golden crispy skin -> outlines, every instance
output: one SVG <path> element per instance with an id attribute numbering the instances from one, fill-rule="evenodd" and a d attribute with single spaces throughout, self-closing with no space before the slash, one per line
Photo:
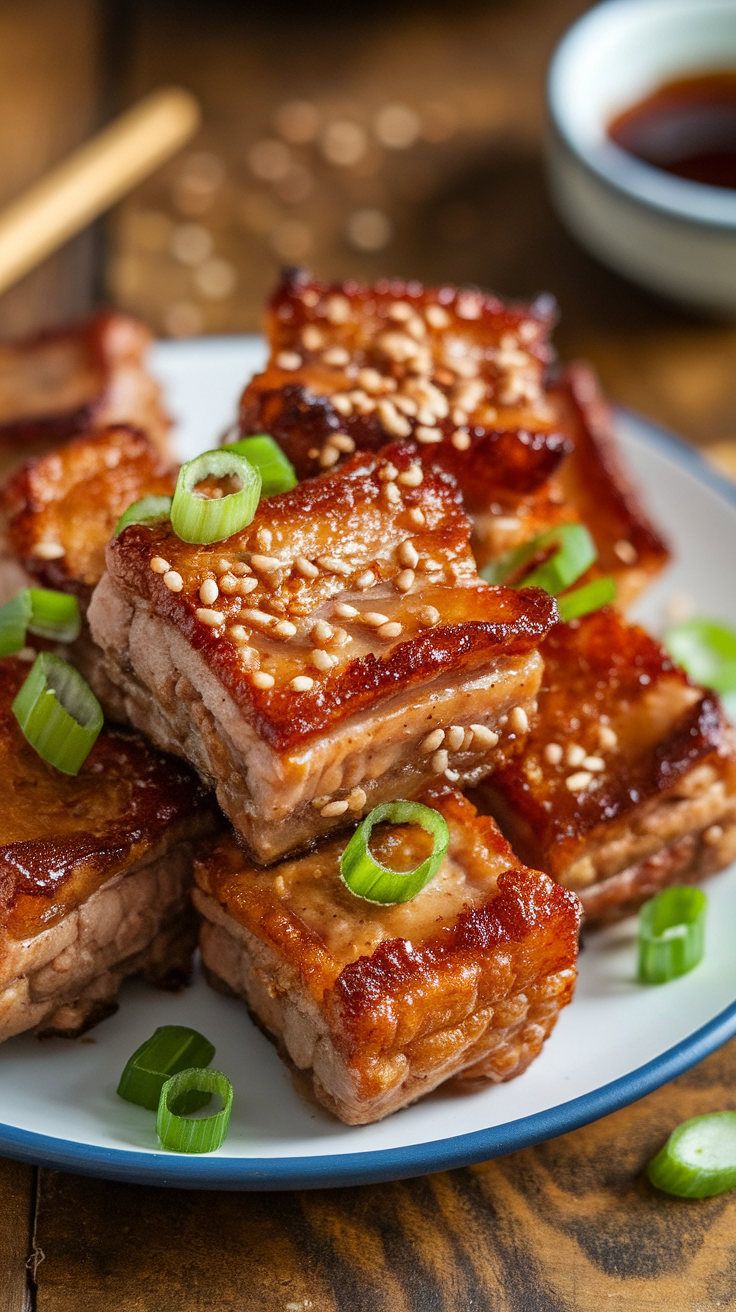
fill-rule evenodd
<path id="1" fill-rule="evenodd" d="M 542 645 L 545 668 L 532 730 L 520 754 L 502 765 L 492 780 L 481 785 L 479 793 L 520 855 L 579 893 L 590 919 L 606 919 L 629 913 L 666 883 L 691 881 L 722 867 L 736 855 L 736 758 L 733 736 L 715 696 L 695 687 L 652 638 L 636 626 L 627 625 L 611 607 L 569 624 L 556 626 Z"/>
<path id="2" fill-rule="evenodd" d="M 195 775 L 183 763 L 153 751 L 136 734 L 104 728 L 77 777 L 66 776 L 45 763 L 26 741 L 11 710 L 12 702 L 30 667 L 13 656 L 0 661 L 0 755 L 3 761 L 4 801 L 0 818 L 0 960 L 8 940 L 28 940 L 63 919 L 104 883 L 180 839 L 212 830 L 212 804 Z"/>
<path id="3" fill-rule="evenodd" d="M 110 424 L 131 424 L 145 431 L 162 453 L 169 455 L 168 438 L 170 420 L 163 406 L 159 386 L 146 370 L 145 358 L 153 337 L 145 324 L 121 312 L 102 312 L 82 322 L 44 332 L 20 342 L 0 345 L 0 453 L 5 463 L 15 454 L 25 456 L 34 451 L 55 446 L 75 435 Z"/>
<path id="4" fill-rule="evenodd" d="M 105 548 L 121 515 L 132 503 L 147 495 L 172 495 L 177 473 L 145 434 L 129 426 L 115 426 L 75 438 L 57 451 L 25 462 L 0 490 L 0 511 L 6 521 L 6 553 L 41 585 L 74 593 L 85 603 L 105 569 Z"/>
<path id="5" fill-rule="evenodd" d="M 538 1053 L 561 1008 L 572 998 L 580 908 L 576 897 L 537 872 L 521 866 L 491 820 L 480 816 L 462 795 L 445 787 L 429 790 L 422 799 L 445 815 L 451 834 L 450 849 L 436 877 L 411 902 L 383 908 L 354 897 L 339 877 L 339 861 L 346 839 L 328 841 L 309 856 L 264 871 L 250 864 L 231 837 L 219 841 L 196 862 L 196 903 L 204 915 L 201 952 L 212 979 L 244 997 L 268 1032 L 282 1043 L 294 1064 L 310 1072 L 317 1098 L 347 1123 L 367 1123 L 398 1109 L 455 1075 L 476 1082 L 499 1082 L 519 1074 Z M 404 870 L 427 854 L 422 830 L 387 825 L 376 831 L 372 846 L 378 858 Z"/>
<path id="6" fill-rule="evenodd" d="M 163 747 L 183 754 L 217 785 L 219 802 L 260 861 L 274 860 L 388 796 L 412 795 L 437 773 L 464 784 L 489 772 L 501 751 L 514 750 L 524 733 L 542 669 L 535 648 L 556 617 L 555 601 L 540 590 L 495 589 L 479 582 L 468 544 L 469 528 L 455 484 L 445 472 L 425 470 L 402 445 L 378 455 L 357 454 L 340 470 L 263 501 L 251 526 L 213 547 L 190 546 L 178 539 L 168 523 L 128 529 L 108 546 L 108 574 L 97 588 L 89 612 L 93 638 L 104 651 L 106 674 L 124 693 L 128 717 Z"/>

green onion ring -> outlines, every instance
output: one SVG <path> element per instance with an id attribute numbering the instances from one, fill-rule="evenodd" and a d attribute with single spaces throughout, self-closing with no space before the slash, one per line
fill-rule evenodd
<path id="1" fill-rule="evenodd" d="M 711 620 L 691 619 L 674 625 L 668 629 L 664 636 L 664 644 L 670 655 L 696 683 L 709 687 L 722 694 L 736 693 L 736 630 L 729 626 Z"/>
<path id="2" fill-rule="evenodd" d="M 591 534 L 582 523 L 568 523 L 550 529 L 503 555 L 499 559 L 484 567 L 480 572 L 482 579 L 493 584 L 506 584 L 517 575 L 541 551 L 551 547 L 557 548 L 554 554 L 540 566 L 510 586 L 519 587 L 540 587 L 555 595 L 567 588 L 581 576 L 597 558 L 597 552 Z"/>
<path id="3" fill-rule="evenodd" d="M 410 901 L 435 876 L 445 856 L 449 843 L 449 830 L 443 816 L 437 811 L 415 801 L 398 800 L 381 803 L 366 816 L 349 841 L 340 858 L 340 871 L 342 879 L 351 892 L 369 902 L 386 905 L 394 905 Z M 374 826 L 384 820 L 394 824 L 411 823 L 419 825 L 433 838 L 433 850 L 429 857 L 413 869 L 406 872 L 398 872 L 379 863 L 369 850 L 369 841 Z"/>
<path id="4" fill-rule="evenodd" d="M 58 642 L 74 642 L 81 632 L 81 619 L 77 598 L 70 594 L 47 589 L 24 588 L 0 608 L 0 658 L 23 649 L 26 644 L 27 632 Z"/>
<path id="5" fill-rule="evenodd" d="M 660 1190 L 679 1197 L 700 1198 L 716 1196 L 736 1186 L 736 1111 L 725 1111 L 699 1116 L 685 1121 L 674 1130 L 664 1146 L 649 1163 L 647 1173 L 652 1184 Z"/>
<path id="6" fill-rule="evenodd" d="M 161 1089 L 156 1120 L 156 1132 L 163 1147 L 171 1151 L 187 1153 L 209 1153 L 220 1147 L 226 1136 L 232 1108 L 233 1096 L 233 1087 L 229 1079 L 220 1071 L 210 1068 L 194 1068 L 182 1070 L 168 1079 Z M 212 1115 L 198 1119 L 189 1119 L 176 1113 L 171 1107 L 181 1106 L 181 1098 L 194 1093 L 205 1094 L 219 1093 L 223 1102 L 222 1110 Z"/>
<path id="7" fill-rule="evenodd" d="M 171 496 L 159 495 L 149 495 L 131 504 L 119 519 L 113 534 L 113 538 L 119 536 L 125 528 L 135 524 L 147 525 L 160 522 L 170 517 L 172 501 Z"/>
<path id="8" fill-rule="evenodd" d="M 267 497 L 287 491 L 296 486 L 298 482 L 294 468 L 284 452 L 269 434 L 258 434 L 241 439 L 234 443 L 228 443 L 221 449 L 235 452 L 244 457 L 261 473 L 262 480 L 261 497 Z"/>
<path id="9" fill-rule="evenodd" d="M 557 603 L 561 622 L 567 622 L 590 613 L 615 600 L 616 592 L 615 582 L 612 576 L 604 576 L 589 583 L 571 592 L 566 593 L 559 597 Z"/>
<path id="10" fill-rule="evenodd" d="M 87 757 L 103 726 L 103 715 L 100 705 L 89 687 L 79 673 L 58 656 L 44 652 L 39 654 L 28 676 L 13 701 L 12 710 L 26 739 L 44 761 L 66 774 L 76 775 Z"/>
<path id="11" fill-rule="evenodd" d="M 122 1073 L 117 1091 L 121 1098 L 154 1111 L 158 1109 L 162 1089 L 165 1082 L 181 1070 L 208 1067 L 215 1054 L 215 1048 L 202 1034 L 192 1028 L 176 1025 L 167 1025 L 158 1028 L 130 1057 Z M 179 1114 L 195 1111 L 210 1101 L 211 1093 L 194 1090 L 181 1096 L 174 1109 Z"/>
<path id="12" fill-rule="evenodd" d="M 261 474 L 241 454 L 224 449 L 205 452 L 180 468 L 171 508 L 171 521 L 174 531 L 180 539 L 189 543 L 205 545 L 226 539 L 240 531 L 251 522 L 257 510 L 261 487 Z M 207 498 L 196 495 L 194 488 L 208 477 L 215 479 L 234 477 L 240 481 L 240 490 L 219 498 Z"/>
<path id="13" fill-rule="evenodd" d="M 704 951 L 704 935 L 707 898 L 701 889 L 689 886 L 674 886 L 662 891 L 643 905 L 639 912 L 639 957 L 638 974 L 641 982 L 652 984 L 666 983 L 692 970 L 701 961 Z"/>
<path id="14" fill-rule="evenodd" d="M 29 588 L 24 588 L 0 608 L 0 657 L 4 657 L 21 650 L 26 646 L 26 634 L 32 615 L 32 606 Z"/>

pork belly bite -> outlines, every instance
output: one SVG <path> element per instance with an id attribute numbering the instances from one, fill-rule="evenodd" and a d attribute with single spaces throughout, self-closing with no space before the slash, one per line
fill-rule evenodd
<path id="1" fill-rule="evenodd" d="M 219 802 L 258 860 L 270 862 L 390 797 L 413 797 L 428 780 L 442 775 L 461 785 L 481 778 L 524 737 L 541 675 L 537 645 L 556 617 L 555 601 L 543 591 L 495 589 L 479 581 L 468 543 L 470 527 L 453 480 L 441 471 L 425 471 L 402 446 L 380 455 L 357 455 L 338 471 L 262 501 L 256 517 L 244 531 L 212 547 L 189 546 L 176 537 L 169 523 L 130 527 L 107 547 L 107 569 L 88 610 L 93 638 L 104 651 L 104 672 L 123 691 L 127 715 L 160 746 L 185 756 L 217 787 Z"/>
<path id="2" fill-rule="evenodd" d="M 146 369 L 146 356 L 153 338 L 147 327 L 133 317 L 117 312 L 104 312 L 82 322 L 44 332 L 19 342 L 0 344 L 0 474 L 6 475 L 21 459 L 56 446 L 75 435 L 107 425 L 131 424 L 146 432 L 163 453 L 168 454 L 168 434 L 171 422 L 163 406 L 159 385 Z"/>
<path id="3" fill-rule="evenodd" d="M 266 871 L 252 865 L 232 837 L 225 837 L 196 862 L 195 902 L 202 915 L 201 953 L 211 984 L 243 998 L 260 1025 L 298 1069 L 309 1074 L 317 1099 L 347 1124 L 368 1124 L 410 1103 L 453 1076 L 466 1084 L 498 1083 L 519 1076 L 539 1052 L 561 1009 L 571 1000 L 576 974 L 579 899 L 541 874 L 521 866 L 495 826 L 455 790 L 435 790 L 422 799 L 444 815 L 450 830 L 450 848 L 436 876 L 409 903 L 383 907 L 354 896 L 340 878 L 339 863 L 347 838 L 325 840 L 314 852 Z M 431 840 L 419 827 L 385 824 L 375 829 L 370 845 L 377 859 L 395 869 L 408 869 L 426 857 Z"/>
<path id="4" fill-rule="evenodd" d="M 78 776 L 70 778 L 47 765 L 27 743 L 11 711 L 12 701 L 28 673 L 28 666 L 13 657 L 0 661 L 0 758 L 3 763 L 4 801 L 0 817 L 0 1040 L 27 1030 L 73 1035 L 114 1011 L 119 985 L 125 976 L 140 970 L 149 981 L 167 987 L 181 986 L 188 972 L 196 934 L 189 909 L 193 842 L 216 828 L 213 809 L 197 777 L 182 763 L 157 754 L 133 734 L 104 728 Z"/>
<path id="5" fill-rule="evenodd" d="M 484 806 L 492 812 L 520 856 L 578 893 L 590 921 L 613 919 L 631 912 L 665 885 L 698 881 L 736 858 L 736 754 L 733 731 L 726 721 L 716 696 L 695 686 L 643 629 L 627 625 L 610 607 L 575 622 L 556 626 L 541 647 L 545 667 L 537 714 L 521 753 L 507 762 L 478 790 Z"/>

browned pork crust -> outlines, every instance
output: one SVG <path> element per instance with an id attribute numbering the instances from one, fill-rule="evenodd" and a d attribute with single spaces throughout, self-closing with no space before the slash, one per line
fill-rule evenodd
<path id="1" fill-rule="evenodd" d="M 297 1067 L 309 1073 L 317 1099 L 348 1124 L 372 1122 L 413 1101 L 452 1076 L 479 1083 L 500 1082 L 520 1074 L 537 1054 L 574 989 L 579 909 L 577 898 L 539 873 L 522 867 L 495 827 L 454 790 L 436 789 L 423 798 L 445 816 L 451 831 L 450 849 L 438 874 L 412 901 L 396 906 L 376 906 L 355 897 L 340 880 L 338 861 L 347 839 L 330 840 L 305 858 L 284 862 L 268 871 L 252 866 L 232 838 L 223 838 L 197 861 L 195 903 L 204 916 L 200 949 L 213 982 L 240 995 Z M 383 861 L 405 869 L 425 854 L 423 831 L 387 825 L 374 833 L 373 849 Z"/>

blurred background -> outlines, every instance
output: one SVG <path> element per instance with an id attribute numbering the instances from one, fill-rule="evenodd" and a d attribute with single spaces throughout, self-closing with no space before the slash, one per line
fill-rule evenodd
<path id="1" fill-rule="evenodd" d="M 75 315 L 104 300 L 140 314 L 164 337 L 258 330 L 264 299 L 282 263 L 304 263 L 327 279 L 395 274 L 427 281 L 471 281 L 516 298 L 550 290 L 558 299 L 562 316 L 556 339 L 561 355 L 593 358 L 611 395 L 692 438 L 725 451 L 736 434 L 736 327 L 698 318 L 625 282 L 587 256 L 559 224 L 547 197 L 542 160 L 545 68 L 560 34 L 590 5 L 580 0 L 423 0 L 373 0 L 369 12 L 334 3 L 261 5 L 232 0 L 0 0 L 0 203 L 10 198 L 103 123 L 146 91 L 171 81 L 189 87 L 203 104 L 203 127 L 192 144 L 104 219 L 0 298 L 0 336 L 16 335 Z"/>

